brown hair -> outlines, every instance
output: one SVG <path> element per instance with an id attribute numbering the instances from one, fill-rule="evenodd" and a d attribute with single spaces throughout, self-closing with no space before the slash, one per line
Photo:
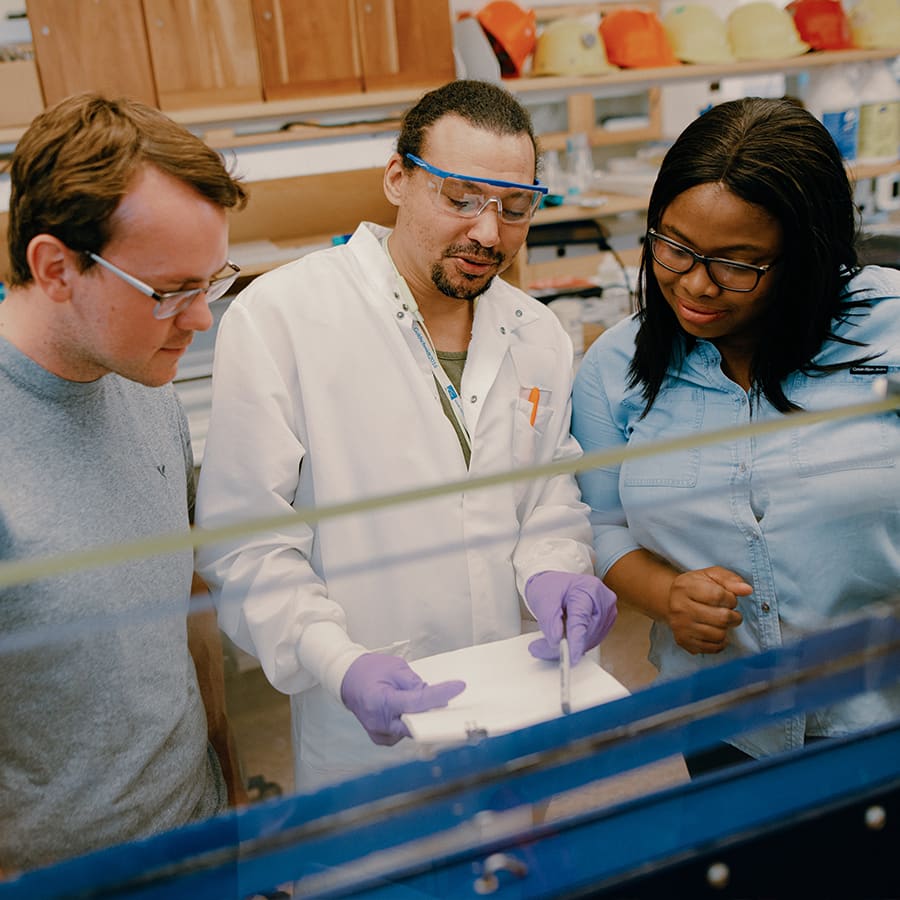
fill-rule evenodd
<path id="1" fill-rule="evenodd" d="M 243 208 L 248 196 L 239 181 L 229 173 L 221 157 L 196 136 L 154 108 L 130 99 L 109 99 L 94 93 L 85 93 L 66 98 L 37 116 L 18 143 L 10 163 L 11 188 L 8 235 L 11 286 L 27 285 L 32 279 L 26 256 L 28 244 L 37 234 L 51 234 L 75 251 L 100 253 L 112 236 L 112 217 L 141 166 L 150 165 L 190 186 L 202 196 L 223 208 Z M 85 254 L 82 264 L 87 268 L 92 264 Z"/>

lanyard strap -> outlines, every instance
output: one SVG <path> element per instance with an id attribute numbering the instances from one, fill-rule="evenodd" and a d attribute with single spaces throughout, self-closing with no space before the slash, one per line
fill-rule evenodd
<path id="1" fill-rule="evenodd" d="M 450 407 L 455 417 L 462 436 L 471 453 L 471 439 L 466 425 L 461 397 L 438 359 L 435 347 L 415 299 L 404 278 L 396 268 L 388 247 L 388 234 L 381 241 L 384 250 L 394 269 L 403 308 L 410 314 L 412 321 L 411 331 L 417 341 L 407 341 L 413 349 L 418 348 L 424 356 L 431 369 L 434 378 L 439 388 L 448 398 Z M 406 329 L 400 328 L 406 334 Z"/>
<path id="2" fill-rule="evenodd" d="M 418 346 L 430 367 L 435 381 L 447 397 L 467 447 L 471 450 L 471 440 L 465 421 L 461 397 L 441 364 L 426 325 L 408 286 L 402 276 L 397 272 L 398 286 L 413 320 L 411 329 Z"/>

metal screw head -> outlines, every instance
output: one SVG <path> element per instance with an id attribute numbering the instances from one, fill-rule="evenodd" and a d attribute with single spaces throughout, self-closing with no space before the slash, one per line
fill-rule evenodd
<path id="1" fill-rule="evenodd" d="M 867 808 L 865 812 L 864 819 L 866 827 L 873 831 L 877 831 L 883 829 L 886 823 L 886 811 L 883 806 L 878 805 L 874 805 Z"/>
<path id="2" fill-rule="evenodd" d="M 707 881 L 710 886 L 716 889 L 724 889 L 729 884 L 730 878 L 730 870 L 727 864 L 721 862 L 717 862 L 710 865 L 707 871 Z"/>

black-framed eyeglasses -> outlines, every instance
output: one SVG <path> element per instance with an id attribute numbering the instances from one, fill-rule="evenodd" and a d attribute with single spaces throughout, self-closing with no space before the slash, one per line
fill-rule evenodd
<path id="1" fill-rule="evenodd" d="M 208 305 L 222 298 L 234 283 L 240 272 L 240 268 L 229 260 L 221 271 L 212 277 L 207 287 L 165 292 L 157 291 L 149 285 L 93 252 L 88 251 L 86 255 L 91 259 L 108 270 L 146 296 L 156 301 L 153 313 L 154 317 L 161 320 L 173 317 L 188 308 L 195 298 L 203 294 Z"/>
<path id="2" fill-rule="evenodd" d="M 435 204 L 442 210 L 463 218 L 475 218 L 481 215 L 490 203 L 495 203 L 501 221 L 507 224 L 518 225 L 530 222 L 548 188 L 536 182 L 530 185 L 496 179 L 471 176 L 445 171 L 408 152 L 406 158 L 433 177 L 434 195 Z M 488 193 L 483 190 L 482 185 L 503 189 L 502 195 L 496 192 Z"/>
<path id="3" fill-rule="evenodd" d="M 721 258 L 704 256 L 677 242 L 656 232 L 653 228 L 647 230 L 646 238 L 653 259 L 664 268 L 678 274 L 687 274 L 698 262 L 703 264 L 711 281 L 721 289 L 738 292 L 752 292 L 757 286 L 762 278 L 776 263 L 760 266 Z"/>

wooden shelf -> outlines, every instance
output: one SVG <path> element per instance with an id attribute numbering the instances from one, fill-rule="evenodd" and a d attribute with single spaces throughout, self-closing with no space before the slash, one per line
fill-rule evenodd
<path id="1" fill-rule="evenodd" d="M 404 110 L 432 85 L 419 85 L 392 90 L 233 104 L 168 112 L 172 118 L 189 127 L 217 149 L 394 131 Z M 284 262 L 283 247 L 302 249 L 323 239 L 313 231 L 335 234 L 350 229 L 363 218 L 391 225 L 393 212 L 383 195 L 380 170 L 361 170 L 253 183 L 253 201 L 247 210 L 232 218 L 232 241 L 249 245 L 263 234 L 279 247 L 270 260 L 257 251 L 246 271 L 252 276 Z M 581 116 L 569 130 L 586 130 L 587 119 L 593 122 L 593 98 L 654 89 L 669 84 L 780 72 L 797 72 L 821 67 L 890 59 L 900 55 L 900 48 L 888 50 L 850 50 L 813 52 L 788 59 L 732 63 L 727 65 L 686 65 L 650 69 L 618 70 L 599 77 L 571 78 L 554 77 L 509 79 L 503 83 L 524 102 L 547 99 L 566 103 Z M 643 213 L 649 197 L 605 194 L 600 205 L 565 204 L 540 210 L 534 220 L 535 225 L 611 217 L 627 213 Z M 847 169 L 855 180 L 900 172 L 900 163 L 876 166 L 852 164 Z M 615 143 L 652 139 L 653 134 L 635 131 L 609 134 Z M 14 144 L 24 132 L 25 126 L 0 128 L 0 144 Z M 559 145 L 561 135 L 541 135 L 545 148 Z M 321 122 L 317 125 L 283 126 L 300 119 Z M 6 269 L 5 253 L 0 249 L 0 273 Z M 5 213 L 0 216 L 0 233 L 5 233 Z M 316 210 L 315 221 L 309 221 L 309 209 Z"/>
<path id="2" fill-rule="evenodd" d="M 330 224 L 336 229 L 329 233 L 299 233 L 288 223 L 279 231 L 274 231 L 274 222 L 286 223 L 287 215 L 272 203 L 286 203 L 289 208 L 316 208 L 324 195 L 333 190 L 339 178 L 351 178 L 349 194 L 367 205 L 361 216 L 390 226 L 392 209 L 386 205 L 381 194 L 380 169 L 356 173 L 337 173 L 256 185 L 256 206 L 251 222 L 249 212 L 239 214 L 232 228 L 232 255 L 242 269 L 242 276 L 255 276 L 314 249 L 326 246 L 345 221 L 349 223 L 353 216 L 351 210 L 346 210 Z M 554 207 L 545 207 L 537 211 L 533 221 L 534 226 L 558 223 L 602 219 L 629 213 L 644 213 L 649 199 L 649 191 L 643 196 L 593 192 L 585 195 L 585 204 L 573 201 Z M 888 164 L 848 166 L 849 174 L 856 180 L 900 172 L 900 161 Z M 523 256 L 514 265 L 511 275 L 515 283 L 521 283 L 530 267 Z M 263 244 L 254 238 L 267 229 L 271 232 L 272 255 L 267 257 Z"/>
<path id="3" fill-rule="evenodd" d="M 210 143 L 215 146 L 271 143 L 275 134 L 278 141 L 341 136 L 355 133 L 389 129 L 407 107 L 432 86 L 423 84 L 402 89 L 222 105 L 168 112 L 169 116 L 203 135 L 210 134 Z M 827 66 L 890 59 L 900 55 L 898 49 L 818 51 L 786 59 L 738 62 L 725 65 L 682 65 L 662 68 L 617 70 L 597 77 L 536 77 L 504 80 L 504 85 L 524 101 L 546 94 L 559 98 L 585 92 L 599 96 L 622 93 L 623 89 L 632 88 L 636 91 L 678 82 L 704 81 L 777 72 L 796 72 Z M 283 132 L 280 127 L 294 119 L 321 120 L 322 126 Z M 0 128 L 0 143 L 15 143 L 24 131 L 24 127 Z M 239 135 L 237 126 L 243 126 L 248 133 Z M 257 133 L 250 133 L 254 124 L 262 129 Z M 344 120 L 347 124 L 332 124 L 336 120 Z"/>
<path id="4" fill-rule="evenodd" d="M 513 79 L 503 82 L 515 93 L 525 95 L 545 91 L 563 92 L 569 94 L 575 92 L 594 92 L 598 89 L 629 87 L 640 89 L 682 81 L 715 81 L 725 78 L 784 72 L 797 72 L 819 67 L 891 59 L 900 55 L 900 48 L 883 50 L 864 50 L 816 51 L 785 59 L 743 61 L 719 65 L 684 64 L 675 66 L 644 69 L 626 69 L 614 70 L 602 76 L 592 77 L 548 77 Z"/>
<path id="5" fill-rule="evenodd" d="M 568 202 L 556 207 L 544 207 L 538 210 L 533 220 L 533 225 L 551 224 L 560 222 L 579 221 L 614 216 L 630 212 L 641 212 L 646 210 L 649 197 L 649 190 L 646 196 L 626 195 L 594 192 L 584 195 L 586 203 Z"/>

